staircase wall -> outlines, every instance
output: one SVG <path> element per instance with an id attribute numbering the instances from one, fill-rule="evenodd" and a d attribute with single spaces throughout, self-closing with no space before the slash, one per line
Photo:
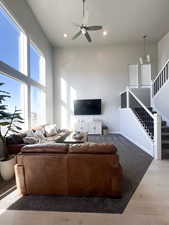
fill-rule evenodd
<path id="1" fill-rule="evenodd" d="M 166 62 L 169 58 L 169 33 L 167 33 L 158 43 L 158 71 L 160 71 Z"/>
<path id="2" fill-rule="evenodd" d="M 153 107 L 155 110 L 156 111 L 160 114 L 165 121 L 167 121 L 167 125 L 169 125 L 169 81 L 167 81 L 157 94 L 155 96 L 153 99 Z"/>
<path id="3" fill-rule="evenodd" d="M 139 147 L 146 152 L 152 156 L 154 156 L 154 147 L 152 139 L 150 137 L 145 130 L 136 116 L 130 108 L 128 109 L 120 109 L 120 131 L 123 136 L 124 136 Z"/>

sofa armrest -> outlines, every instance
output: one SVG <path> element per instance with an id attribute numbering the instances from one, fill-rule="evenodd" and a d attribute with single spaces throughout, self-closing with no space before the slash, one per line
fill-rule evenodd
<path id="1" fill-rule="evenodd" d="M 25 166 L 16 164 L 15 167 L 15 171 L 16 183 L 18 192 L 23 195 L 26 195 L 27 193 L 25 181 L 24 167 Z"/>

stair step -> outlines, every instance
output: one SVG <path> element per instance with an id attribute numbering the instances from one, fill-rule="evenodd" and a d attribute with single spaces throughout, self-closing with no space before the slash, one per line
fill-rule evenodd
<path id="1" fill-rule="evenodd" d="M 166 142 L 162 140 L 162 150 L 164 150 L 169 149 L 169 141 L 167 142 Z"/>
<path id="2" fill-rule="evenodd" d="M 162 136 L 169 136 L 169 132 L 162 132 Z"/>
<path id="3" fill-rule="evenodd" d="M 169 153 L 167 152 L 168 153 L 162 152 L 162 159 L 164 160 L 165 159 L 169 159 Z"/>
<path id="4" fill-rule="evenodd" d="M 169 159 L 169 148 L 162 148 L 162 159 Z"/>
<path id="5" fill-rule="evenodd" d="M 162 144 L 169 144 L 169 140 L 164 140 L 163 139 Z"/>
<path id="6" fill-rule="evenodd" d="M 164 135 L 162 135 L 162 141 L 167 141 L 168 140 L 169 142 L 169 134 L 168 136 Z"/>
<path id="7" fill-rule="evenodd" d="M 162 126 L 162 133 L 167 132 L 169 132 L 169 127 L 166 126 Z"/>
<path id="8" fill-rule="evenodd" d="M 141 118 L 139 118 L 140 121 L 148 126 L 149 126 L 150 130 L 153 126 L 154 122 L 152 121 L 148 121 Z M 161 126 L 162 124 L 162 129 L 165 128 L 166 128 L 167 122 L 166 121 L 162 121 Z M 168 131 L 169 131 L 169 130 L 168 129 Z"/>
<path id="9" fill-rule="evenodd" d="M 153 120 L 144 109 L 140 107 L 137 107 L 133 109 L 133 110 L 137 117 L 144 127 L 146 131 L 153 140 L 154 132 L 154 122 Z M 169 150 L 169 126 L 168 128 L 167 123 L 166 121 L 162 121 L 161 123 L 162 127 L 162 142 L 163 146 L 166 150 L 167 147 Z M 151 111 L 151 113 L 155 114 L 157 112 L 155 111 L 154 111 L 152 107 L 147 108 Z"/>

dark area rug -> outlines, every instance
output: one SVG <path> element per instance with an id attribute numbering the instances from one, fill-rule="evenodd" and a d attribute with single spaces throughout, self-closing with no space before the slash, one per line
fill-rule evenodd
<path id="1" fill-rule="evenodd" d="M 120 135 L 109 135 L 107 136 L 89 136 L 89 141 L 99 143 L 113 143 L 118 149 L 118 153 L 120 157 L 120 161 L 123 168 L 124 176 L 124 186 L 123 197 L 120 199 L 105 198 L 91 197 L 76 197 L 54 196 L 31 196 L 33 195 L 23 197 L 14 203 L 8 208 L 11 210 L 30 210 L 51 211 L 74 212 L 114 213 L 118 214 L 123 212 L 129 201 L 136 189 L 152 161 L 152 157 L 147 154 L 135 145 Z"/>

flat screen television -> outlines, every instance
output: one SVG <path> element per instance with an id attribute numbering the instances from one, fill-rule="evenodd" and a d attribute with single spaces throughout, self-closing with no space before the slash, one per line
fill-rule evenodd
<path id="1" fill-rule="evenodd" d="M 101 99 L 85 99 L 83 100 L 75 100 L 74 103 L 74 115 L 97 115 L 101 114 Z"/>

